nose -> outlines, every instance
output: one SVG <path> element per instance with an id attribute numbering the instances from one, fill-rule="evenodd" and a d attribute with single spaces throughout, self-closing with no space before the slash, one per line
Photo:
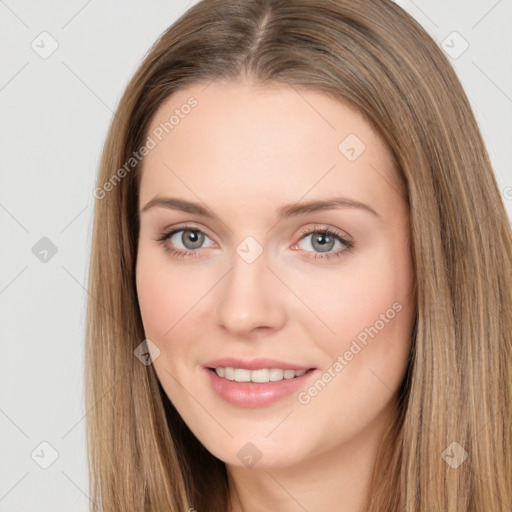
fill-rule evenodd
<path id="1" fill-rule="evenodd" d="M 233 260 L 233 267 L 220 284 L 216 304 L 216 312 L 218 325 L 223 329 L 230 332 L 234 337 L 249 337 L 255 333 L 272 332 L 283 327 L 286 321 L 285 291 L 283 285 L 267 267 L 267 260 L 264 252 L 254 261 L 249 263 L 235 253 Z"/>

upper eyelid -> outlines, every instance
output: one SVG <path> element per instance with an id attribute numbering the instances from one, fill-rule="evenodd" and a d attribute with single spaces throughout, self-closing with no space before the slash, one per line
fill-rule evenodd
<path id="1" fill-rule="evenodd" d="M 183 226 L 179 226 L 166 229 L 163 229 L 161 233 L 167 237 L 170 237 L 172 233 L 172 235 L 176 234 L 177 232 L 189 230 L 192 231 L 198 231 L 204 234 L 209 237 L 212 241 L 213 240 L 212 236 L 209 235 L 207 230 L 203 229 L 202 227 L 198 227 L 193 225 L 185 225 Z"/>
<path id="2" fill-rule="evenodd" d="M 349 242 L 353 241 L 352 240 L 352 236 L 343 230 L 337 228 L 326 226 L 319 226 L 316 224 L 311 228 L 304 228 L 300 233 L 301 237 L 311 234 L 315 232 L 330 232 L 337 236 Z"/>

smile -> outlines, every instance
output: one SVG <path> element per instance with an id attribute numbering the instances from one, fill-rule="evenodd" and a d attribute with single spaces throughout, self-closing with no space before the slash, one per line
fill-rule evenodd
<path id="1" fill-rule="evenodd" d="M 258 383 L 277 382 L 283 380 L 287 380 L 303 376 L 306 372 L 306 370 L 300 370 L 273 368 L 265 369 L 257 369 L 253 370 L 241 368 L 225 367 L 219 367 L 210 369 L 220 377 L 231 381 L 235 381 L 239 383 L 250 382 Z"/>
<path id="2" fill-rule="evenodd" d="M 290 368 L 285 369 L 279 368 L 262 368 L 250 369 L 225 366 L 207 366 L 203 371 L 213 391 L 224 401 L 232 405 L 245 408 L 257 408 L 266 407 L 297 393 L 308 385 L 320 372 L 316 368 L 294 370 Z"/>

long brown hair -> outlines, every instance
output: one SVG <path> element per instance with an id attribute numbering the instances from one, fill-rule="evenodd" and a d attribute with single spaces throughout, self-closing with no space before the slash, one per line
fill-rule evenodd
<path id="1" fill-rule="evenodd" d="M 103 153 L 97 183 L 88 291 L 89 295 L 86 341 L 86 401 L 92 511 L 185 511 L 192 507 L 201 512 L 226 512 L 229 508 L 226 465 L 208 452 L 188 429 L 160 386 L 152 365 L 140 364 L 133 351 L 145 338 L 136 294 L 135 273 L 138 233 L 138 180 L 141 170 L 139 150 L 147 140 L 148 124 L 161 103 L 175 91 L 195 83 L 248 77 L 256 84 L 279 83 L 316 90 L 355 106 L 381 135 L 394 155 L 410 206 L 411 240 L 416 279 L 415 296 L 417 315 L 412 335 L 409 363 L 400 392 L 398 413 L 377 458 L 367 512 L 438 511 L 505 512 L 512 505 L 512 372 L 512 236 L 506 212 L 477 123 L 465 93 L 449 61 L 428 34 L 410 15 L 389 0 L 203 0 L 190 9 L 157 40 L 129 83 L 112 121 Z M 458 465 L 449 461 L 461 454 L 468 458 Z"/>

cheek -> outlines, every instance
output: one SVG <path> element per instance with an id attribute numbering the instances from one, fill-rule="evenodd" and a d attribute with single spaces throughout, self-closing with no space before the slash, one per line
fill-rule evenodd
<path id="1" fill-rule="evenodd" d="M 309 278 L 303 280 L 298 291 L 317 318 L 310 315 L 305 316 L 309 323 L 316 322 L 316 327 L 324 333 L 320 338 L 328 342 L 329 353 L 333 354 L 344 348 L 348 342 L 358 337 L 362 340 L 369 336 L 368 329 L 374 332 L 373 325 L 380 333 L 385 331 L 388 335 L 397 329 L 407 331 L 410 326 L 410 311 L 412 307 L 411 295 L 413 284 L 413 277 L 411 261 L 406 248 L 398 247 L 389 244 L 368 252 L 365 256 L 349 255 L 344 263 L 335 271 L 316 276 L 315 283 Z"/>
<path id="2" fill-rule="evenodd" d="M 321 429 L 327 425 L 331 438 L 339 441 L 340 434 L 346 441 L 369 427 L 379 414 L 387 414 L 392 396 L 398 388 L 405 372 L 410 345 L 411 331 L 414 318 L 414 310 L 410 295 L 412 275 L 407 272 L 407 268 L 396 265 L 393 258 L 387 259 L 380 257 L 380 266 L 366 265 L 364 271 L 347 273 L 331 281 L 322 294 L 317 292 L 309 297 L 318 305 L 318 314 L 335 334 L 317 337 L 319 347 L 325 355 L 319 381 L 315 382 L 298 397 L 303 408 L 304 428 Z"/>
<path id="3" fill-rule="evenodd" d="M 323 405 L 317 411 L 330 410 L 327 406 L 330 400 L 339 400 L 340 394 L 349 410 L 355 413 L 360 409 L 361 400 L 378 411 L 399 385 L 406 367 L 414 318 L 414 307 L 412 299 L 413 277 L 412 264 L 406 248 L 390 246 L 373 252 L 367 258 L 360 258 L 357 265 L 347 266 L 345 270 L 330 276 L 323 287 L 304 288 L 311 308 L 329 329 L 330 333 L 315 319 L 308 321 L 310 332 L 314 320 L 317 329 L 321 329 L 327 334 L 316 337 L 319 346 L 325 355 L 323 371 L 330 370 L 331 375 L 325 377 L 332 383 L 325 386 L 330 389 L 316 402 Z"/>
<path id="4" fill-rule="evenodd" d="M 145 333 L 149 339 L 162 340 L 184 314 L 185 305 L 192 300 L 188 295 L 190 288 L 182 286 L 183 276 L 161 261 L 160 255 L 150 253 L 141 248 L 138 255 L 136 273 L 136 279 L 137 295 Z"/>
<path id="5" fill-rule="evenodd" d="M 163 333 L 171 327 L 170 320 L 165 312 L 173 309 L 172 304 L 168 304 L 171 297 L 166 288 L 162 283 L 153 273 L 139 268 L 137 275 L 137 294 L 145 333 L 148 338 L 153 339 L 157 339 L 161 338 Z"/>
<path id="6" fill-rule="evenodd" d="M 205 268 L 203 272 L 193 265 L 171 261 L 170 256 L 165 253 L 164 249 L 151 247 L 143 241 L 140 245 L 137 258 L 136 279 L 137 295 L 145 332 L 148 338 L 162 341 L 172 336 L 170 332 L 179 322 L 179 327 L 195 313 L 195 306 L 212 286 L 214 282 L 215 275 L 211 276 Z"/>

